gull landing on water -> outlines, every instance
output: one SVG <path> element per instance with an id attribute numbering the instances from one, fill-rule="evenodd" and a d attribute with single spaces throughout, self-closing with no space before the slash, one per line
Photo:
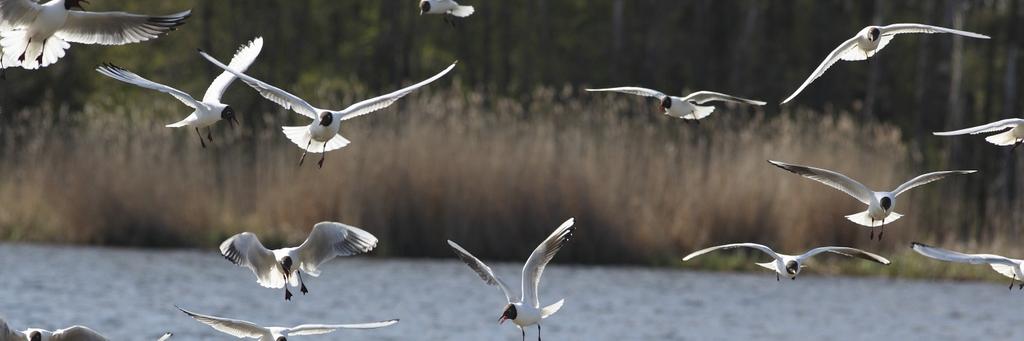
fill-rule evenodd
<path id="1" fill-rule="evenodd" d="M 436 75 L 423 81 L 388 94 L 356 103 L 340 111 L 333 111 L 314 107 L 306 101 L 290 93 L 251 77 L 229 66 L 223 64 L 202 51 L 199 51 L 201 55 L 212 63 L 236 76 L 267 99 L 313 120 L 308 126 L 283 127 L 283 131 L 287 138 L 304 150 L 299 162 L 301 167 L 307 152 L 322 154 L 317 166 L 322 168 L 326 152 L 342 148 L 349 144 L 349 141 L 340 135 L 340 126 L 342 121 L 374 112 L 388 107 L 404 96 L 442 77 L 448 73 L 456 66 L 457 61 Z"/>
<path id="2" fill-rule="evenodd" d="M 890 261 L 885 258 L 878 255 L 855 248 L 830 246 L 814 248 L 801 255 L 789 255 L 777 253 L 770 248 L 761 244 L 749 243 L 737 243 L 711 247 L 694 252 L 684 257 L 682 261 L 687 261 L 696 257 L 716 250 L 729 249 L 743 247 L 750 248 L 761 251 L 771 256 L 774 260 L 770 262 L 756 264 L 760 266 L 776 272 L 778 281 L 781 275 L 789 276 L 794 281 L 804 265 L 808 259 L 818 254 L 827 252 L 841 255 L 849 257 L 855 257 L 889 266 Z"/>
<path id="3" fill-rule="evenodd" d="M 692 120 L 699 123 L 699 120 L 708 116 L 714 111 L 715 106 L 701 106 L 704 104 L 714 101 L 722 101 L 747 104 L 759 106 L 764 106 L 766 102 L 742 98 L 720 93 L 707 91 L 698 91 L 683 97 L 669 96 L 659 91 L 637 87 L 619 87 L 615 88 L 593 89 L 585 89 L 589 92 L 616 92 L 656 98 L 660 101 L 659 109 L 666 115 L 687 120 Z"/>
<path id="4" fill-rule="evenodd" d="M 1021 270 L 1024 265 L 1024 260 L 1014 259 L 996 255 L 988 254 L 966 254 L 930 246 L 921 243 L 913 242 L 910 247 L 916 252 L 927 257 L 942 261 L 975 264 L 987 264 L 991 266 L 993 270 L 1007 277 L 1012 278 L 1008 289 L 1012 290 L 1015 281 L 1022 281 L 1018 290 L 1024 290 L 1024 271 Z"/>
<path id="5" fill-rule="evenodd" d="M 0 44 L 4 53 L 0 58 L 0 68 L 11 67 L 20 67 L 26 69 L 36 69 L 54 64 L 64 56 L 71 43 L 111 45 L 122 45 L 150 40 L 173 30 L 184 23 L 191 13 L 191 10 L 164 16 L 152 16 L 133 14 L 122 12 L 86 12 L 81 5 L 89 2 L 84 0 L 54 0 L 41 4 L 28 0 L 0 0 Z M 83 11 L 75 11 L 71 8 L 83 9 Z"/>
<path id="6" fill-rule="evenodd" d="M 828 170 L 823 169 L 768 160 L 768 162 L 782 169 L 822 183 L 845 193 L 868 205 L 868 209 L 863 212 L 846 216 L 852 222 L 871 228 L 871 239 L 874 239 L 874 227 L 882 227 L 877 239 L 882 240 L 884 232 L 884 225 L 899 219 L 902 215 L 894 212 L 895 199 L 899 195 L 912 188 L 936 181 L 951 175 L 968 174 L 975 173 L 977 170 L 961 170 L 932 172 L 914 178 L 902 184 L 894 190 L 889 192 L 872 191 L 862 184 L 842 174 Z"/>
<path id="7" fill-rule="evenodd" d="M 1004 132 L 986 137 L 987 142 L 1000 146 L 1006 146 L 1013 145 L 1012 150 L 1024 142 L 1024 119 L 1014 118 L 997 121 L 983 125 L 953 131 L 941 132 L 934 132 L 933 134 L 939 136 L 952 136 L 970 134 L 972 135 L 985 133 L 996 132 L 1005 130 Z"/>
<path id="8" fill-rule="evenodd" d="M 475 10 L 473 6 L 462 6 L 453 0 L 423 0 L 419 2 L 420 15 L 427 14 L 442 14 L 446 23 L 455 24 L 453 17 L 464 18 L 473 14 Z"/>
<path id="9" fill-rule="evenodd" d="M 339 329 L 373 329 L 385 327 L 398 323 L 398 319 L 377 322 L 354 324 L 325 325 L 319 324 L 305 324 L 289 328 L 283 327 L 263 327 L 247 321 L 231 319 L 195 313 L 176 307 L 188 316 L 221 332 L 240 338 L 249 338 L 261 341 L 287 341 L 288 337 L 295 336 L 318 335 L 331 333 Z"/>
<path id="10" fill-rule="evenodd" d="M 170 94 L 195 111 L 183 120 L 165 126 L 172 128 L 189 126 L 194 128 L 203 148 L 207 148 L 199 128 L 208 128 L 206 137 L 210 142 L 214 141 L 209 127 L 222 120 L 226 121 L 233 127 L 238 123 L 235 112 L 231 106 L 221 103 L 221 98 L 228 87 L 235 79 L 234 75 L 225 71 L 212 82 L 201 101 L 197 101 L 187 93 L 171 87 L 151 81 L 119 67 L 110 64 L 97 68 L 97 72 L 114 79 L 141 87 Z M 253 63 L 260 53 L 263 46 L 263 41 L 262 37 L 257 38 L 240 47 L 232 59 L 230 64 L 232 68 L 244 71 Z"/>
<path id="11" fill-rule="evenodd" d="M 575 229 L 574 224 L 574 219 L 570 218 L 561 225 L 536 248 L 526 262 L 522 270 L 521 290 L 523 295 L 522 299 L 514 295 L 509 287 L 485 264 L 452 240 L 447 241 L 458 257 L 477 273 L 487 284 L 499 287 L 505 295 L 507 303 L 503 312 L 499 319 L 499 325 L 509 319 L 520 328 L 523 340 L 525 340 L 525 326 L 538 325 L 538 340 L 541 340 L 541 321 L 557 312 L 563 305 L 564 299 L 545 307 L 541 308 L 539 298 L 539 285 L 542 273 L 546 266 L 563 246 L 570 240 Z"/>
<path id="12" fill-rule="evenodd" d="M 221 254 L 234 264 L 249 268 L 255 274 L 260 285 L 269 288 L 285 288 L 285 300 L 290 300 L 292 295 L 286 286 L 301 287 L 300 291 L 305 295 L 309 293 L 301 277 L 303 272 L 317 278 L 320 274 L 319 266 L 337 256 L 350 256 L 370 252 L 379 242 L 372 234 L 355 227 L 333 222 L 322 222 L 315 225 L 304 243 L 297 247 L 269 250 L 263 246 L 255 234 L 248 232 L 240 233 L 224 241 L 220 246 Z"/>
<path id="13" fill-rule="evenodd" d="M 911 33 L 946 33 L 980 39 L 991 39 L 988 36 L 965 31 L 921 24 L 906 23 L 883 26 L 869 26 L 864 28 L 853 37 L 845 41 L 832 51 L 795 92 L 785 99 L 782 104 L 789 102 L 805 89 L 808 85 L 821 76 L 834 64 L 840 60 L 851 61 L 865 60 L 879 52 L 888 45 L 895 35 Z"/>

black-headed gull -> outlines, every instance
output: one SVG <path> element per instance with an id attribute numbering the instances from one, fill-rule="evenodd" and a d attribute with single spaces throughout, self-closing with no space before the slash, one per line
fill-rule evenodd
<path id="1" fill-rule="evenodd" d="M 0 42 L 3 52 L 1 68 L 10 67 L 20 67 L 26 69 L 36 69 L 53 64 L 65 55 L 65 50 L 70 47 L 69 42 L 85 44 L 120 45 L 145 41 L 158 37 L 182 25 L 192 12 L 188 11 L 162 16 L 153 16 L 133 14 L 122 12 L 85 12 L 81 5 L 87 0 L 54 0 L 41 4 L 28 0 L 0 0 Z M 82 11 L 70 10 L 73 8 L 83 9 Z"/>
<path id="2" fill-rule="evenodd" d="M 1011 279 L 1009 287 L 1011 290 L 1015 281 L 1021 281 L 1019 289 L 1024 290 L 1024 271 L 1021 270 L 1024 265 L 1024 260 L 1009 258 L 997 255 L 987 254 L 966 254 L 930 246 L 921 243 L 913 242 L 911 246 L 913 250 L 922 255 L 931 258 L 944 261 L 973 264 L 987 264 L 991 266 L 993 270 Z"/>
<path id="3" fill-rule="evenodd" d="M 539 297 L 539 283 L 545 267 L 572 236 L 575 229 L 574 224 L 574 219 L 570 218 L 561 225 L 534 250 L 524 265 L 522 272 L 522 282 L 521 286 L 522 298 L 514 295 L 509 287 L 485 264 L 453 241 L 447 240 L 450 247 L 454 249 L 458 257 L 473 269 L 487 284 L 499 287 L 505 295 L 507 303 L 499 319 L 499 325 L 509 319 L 521 329 L 522 336 L 525 341 L 525 326 L 538 325 L 538 339 L 540 341 L 541 321 L 557 312 L 563 306 L 564 298 L 541 309 Z"/>
<path id="4" fill-rule="evenodd" d="M 398 319 L 377 322 L 354 324 L 338 324 L 334 325 L 314 324 L 305 324 L 289 328 L 283 327 L 262 327 L 251 322 L 194 313 L 178 307 L 182 312 L 196 320 L 205 324 L 221 332 L 240 338 L 246 338 L 257 339 L 261 341 L 287 341 L 288 337 L 295 336 L 318 335 L 331 333 L 339 329 L 375 329 L 389 326 L 398 323 Z"/>
<path id="5" fill-rule="evenodd" d="M 874 239 L 874 227 L 882 227 L 879 236 L 880 241 L 884 233 L 884 225 L 892 222 L 902 217 L 902 215 L 894 212 L 895 200 L 897 196 L 915 187 L 939 180 L 951 175 L 970 174 L 977 170 L 960 170 L 932 172 L 918 176 L 902 184 L 892 191 L 872 191 L 864 185 L 842 174 L 829 170 L 768 160 L 768 162 L 780 168 L 824 184 L 844 192 L 869 206 L 866 211 L 846 216 L 852 222 L 871 228 L 871 239 Z"/>
<path id="6" fill-rule="evenodd" d="M 10 329 L 4 320 L 0 319 L 0 341 L 103 341 L 108 340 L 104 336 L 86 327 L 78 325 L 67 328 L 54 331 L 50 331 L 42 329 L 32 328 L 22 331 L 18 331 Z"/>
<path id="7" fill-rule="evenodd" d="M 369 252 L 377 245 L 378 241 L 373 235 L 359 228 L 335 222 L 320 222 L 315 225 L 307 238 L 300 246 L 270 250 L 264 247 L 255 234 L 246 232 L 235 235 L 223 242 L 220 246 L 221 254 L 234 264 L 248 268 L 252 270 L 261 286 L 269 288 L 284 288 L 286 301 L 291 299 L 291 294 L 286 285 L 300 287 L 303 294 L 309 293 L 301 276 L 303 272 L 317 278 L 320 274 L 319 266 L 337 256 L 349 256 Z"/>
<path id="8" fill-rule="evenodd" d="M 348 145 L 349 141 L 340 135 L 341 121 L 371 113 L 388 107 L 404 96 L 444 76 L 456 66 L 457 61 L 436 75 L 423 81 L 391 93 L 356 103 L 341 111 L 333 111 L 314 107 L 306 101 L 292 94 L 247 75 L 221 63 L 201 50 L 200 54 L 214 64 L 235 75 L 267 99 L 313 120 L 308 126 L 283 127 L 283 132 L 291 141 L 304 150 L 299 162 L 301 166 L 307 152 L 321 153 L 321 158 L 317 164 L 322 168 L 325 153 Z"/>
<path id="9" fill-rule="evenodd" d="M 473 14 L 475 10 L 473 6 L 465 6 L 459 5 L 455 0 L 421 0 L 419 4 L 420 11 L 420 15 L 427 14 L 442 14 L 446 21 L 450 21 L 449 16 L 463 18 L 467 17 Z"/>
<path id="10" fill-rule="evenodd" d="M 742 247 L 750 248 L 764 252 L 773 258 L 773 261 L 762 263 L 755 263 L 760 266 L 776 272 L 778 281 L 781 275 L 787 276 L 794 280 L 805 265 L 804 264 L 808 259 L 818 254 L 826 252 L 843 255 L 849 257 L 855 257 L 889 266 L 890 261 L 885 258 L 878 255 L 855 248 L 831 246 L 814 248 L 800 255 L 789 255 L 777 253 L 770 248 L 761 244 L 751 243 L 737 243 L 711 247 L 694 252 L 684 257 L 682 261 L 687 261 L 696 257 L 716 250 L 737 248 Z"/>
<path id="11" fill-rule="evenodd" d="M 939 136 L 952 136 L 969 134 L 973 135 L 978 134 L 1005 131 L 998 134 L 991 135 L 985 138 L 990 143 L 1000 146 L 1006 146 L 1013 145 L 1012 150 L 1024 142 L 1024 119 L 1015 118 L 1011 118 L 973 127 L 953 131 L 941 132 L 934 132 L 933 134 Z"/>
<path id="12" fill-rule="evenodd" d="M 637 87 L 616 87 L 618 88 L 586 89 L 586 91 L 593 92 L 616 92 L 656 98 L 660 101 L 659 109 L 666 115 L 687 120 L 692 120 L 696 121 L 708 116 L 715 110 L 715 106 L 702 106 L 706 103 L 716 101 L 722 101 L 762 106 L 766 104 L 766 102 L 742 98 L 730 95 L 715 92 L 705 91 L 701 91 L 695 92 L 683 97 L 669 96 L 661 92 L 655 90 Z"/>
<path id="13" fill-rule="evenodd" d="M 207 89 L 202 101 L 196 100 L 187 93 L 171 87 L 151 81 L 119 67 L 109 64 L 96 68 L 99 73 L 117 80 L 141 87 L 166 93 L 173 96 L 195 111 L 181 121 L 166 125 L 166 127 L 176 128 L 189 126 L 194 128 L 203 148 L 207 147 L 199 130 L 204 127 L 208 129 L 206 138 L 212 142 L 212 134 L 209 127 L 222 120 L 226 121 L 231 125 L 238 123 L 234 109 L 228 105 L 221 103 L 221 99 L 228 86 L 234 81 L 235 76 L 229 72 L 225 71 L 216 78 Z M 253 63 L 260 53 L 263 46 L 263 41 L 262 37 L 257 38 L 240 47 L 232 59 L 230 64 L 232 68 L 244 71 Z"/>
<path id="14" fill-rule="evenodd" d="M 976 33 L 923 24 L 907 23 L 902 23 L 883 26 L 869 26 L 864 28 L 853 37 L 845 41 L 830 53 L 797 90 L 781 102 L 785 104 L 794 98 L 811 83 L 822 75 L 834 64 L 839 60 L 852 61 L 864 60 L 874 55 L 885 47 L 897 34 L 918 33 L 946 33 L 981 39 L 989 39 L 990 37 Z"/>

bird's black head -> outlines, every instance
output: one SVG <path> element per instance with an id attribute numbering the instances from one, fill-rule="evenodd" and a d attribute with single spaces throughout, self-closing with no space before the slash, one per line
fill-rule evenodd
<path id="1" fill-rule="evenodd" d="M 287 338 L 283 336 L 281 336 L 279 337 L 274 341 L 287 341 Z"/>
<path id="2" fill-rule="evenodd" d="M 516 307 L 512 304 L 508 304 L 503 312 L 503 313 L 499 319 L 499 324 L 501 324 L 507 320 L 515 320 L 518 315 Z"/>
<path id="3" fill-rule="evenodd" d="M 888 211 L 892 206 L 892 199 L 889 197 L 884 197 L 880 199 L 880 204 L 884 210 Z"/>
<path id="4" fill-rule="evenodd" d="M 85 8 L 81 5 L 84 4 L 88 4 L 88 0 L 65 0 L 65 8 L 66 10 L 70 10 L 73 8 L 77 8 L 83 10 Z"/>
<path id="5" fill-rule="evenodd" d="M 420 10 L 421 10 L 420 14 L 428 13 L 431 9 L 431 5 L 429 1 L 428 1 L 425 0 L 420 2 Z"/>
<path id="6" fill-rule="evenodd" d="M 787 273 L 791 275 L 796 275 L 799 271 L 799 265 L 796 261 L 792 260 L 791 260 L 786 263 L 786 267 L 785 268 Z"/>
<path id="7" fill-rule="evenodd" d="M 320 117 L 320 121 L 319 124 L 323 126 L 330 126 L 333 122 L 333 115 L 329 112 L 323 112 Z"/>
<path id="8" fill-rule="evenodd" d="M 237 119 L 235 112 L 232 107 L 226 106 L 221 113 L 221 118 L 229 123 L 233 128 L 235 124 L 240 124 Z"/>
<path id="9" fill-rule="evenodd" d="M 869 40 L 872 41 L 877 41 L 879 38 L 881 33 L 880 29 L 876 27 L 872 27 L 869 31 Z"/>
<path id="10" fill-rule="evenodd" d="M 672 100 L 671 97 L 665 96 L 661 101 L 660 106 L 661 110 L 665 110 L 671 108 L 672 104 Z"/>
<path id="11" fill-rule="evenodd" d="M 293 262 L 290 256 L 286 256 L 281 260 L 282 268 L 283 268 L 285 272 L 285 276 L 289 276 L 287 275 L 291 273 L 291 268 L 293 264 Z"/>
<path id="12" fill-rule="evenodd" d="M 32 341 L 41 341 L 41 333 L 37 331 L 32 331 L 30 334 L 29 340 Z"/>

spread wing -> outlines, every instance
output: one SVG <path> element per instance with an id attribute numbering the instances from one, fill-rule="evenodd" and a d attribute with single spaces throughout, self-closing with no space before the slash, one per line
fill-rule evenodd
<path id="1" fill-rule="evenodd" d="M 319 276 L 318 267 L 325 262 L 337 256 L 349 256 L 369 252 L 377 245 L 378 241 L 373 235 L 361 229 L 336 222 L 322 222 L 316 224 L 304 243 L 297 248 L 300 264 L 300 269 L 314 276 Z"/>
<path id="2" fill-rule="evenodd" d="M 661 100 L 668 96 L 658 91 L 650 89 L 638 87 L 616 87 L 614 88 L 590 89 L 586 89 L 586 91 L 591 92 L 615 92 L 636 95 L 640 96 L 656 98 Z"/>
<path id="3" fill-rule="evenodd" d="M 367 323 L 355 324 L 319 325 L 317 324 L 306 324 L 290 328 L 288 332 L 289 335 L 316 335 L 329 333 L 339 329 L 372 329 L 386 327 L 398 323 L 398 319 L 384 321 Z"/>
<path id="4" fill-rule="evenodd" d="M 318 119 L 317 114 L 320 110 L 312 106 L 304 100 L 294 95 L 231 68 L 225 65 L 201 50 L 198 52 L 212 63 L 237 77 L 258 92 L 265 98 L 287 109 L 313 119 Z"/>
<path id="5" fill-rule="evenodd" d="M 766 102 L 748 99 L 711 91 L 700 91 L 690 94 L 682 99 L 688 101 L 693 101 L 699 104 L 703 104 L 714 101 L 723 101 L 748 104 L 762 106 L 766 104 Z"/>
<path id="6" fill-rule="evenodd" d="M 86 327 L 78 325 L 55 331 L 50 339 L 53 341 L 107 341 L 107 338 L 92 330 Z"/>
<path id="7" fill-rule="evenodd" d="M 258 283 L 262 286 L 272 288 L 282 288 L 286 284 L 283 271 L 279 267 L 272 251 L 265 248 L 254 234 L 249 232 L 244 232 L 231 237 L 225 241 L 220 246 L 221 254 L 227 259 L 236 265 L 249 268 L 256 275 Z"/>
<path id="8" fill-rule="evenodd" d="M 532 304 L 534 308 L 540 308 L 539 297 L 539 285 L 542 274 L 546 266 L 563 246 L 571 239 L 575 230 L 574 219 L 571 218 L 563 223 L 536 248 L 526 262 L 522 270 L 522 290 L 524 303 Z"/>
<path id="9" fill-rule="evenodd" d="M 17 27 L 23 27 L 32 23 L 39 14 L 41 10 L 41 6 L 36 2 L 28 0 L 0 0 L 0 28 Z"/>
<path id="10" fill-rule="evenodd" d="M 258 37 L 239 48 L 230 62 L 228 67 L 239 72 L 245 72 L 259 55 L 263 47 L 263 41 L 262 37 Z M 220 102 L 221 98 L 228 87 L 236 78 L 231 72 L 224 71 L 213 81 L 207 90 L 203 98 L 203 102 Z"/>
<path id="11" fill-rule="evenodd" d="M 856 37 L 849 39 L 841 44 L 828 55 L 814 71 L 796 91 L 784 100 L 782 101 L 782 105 L 788 102 L 794 98 L 806 88 L 811 83 L 822 75 L 845 54 L 851 50 L 857 48 Z"/>
<path id="12" fill-rule="evenodd" d="M 11 329 L 3 319 L 0 319 L 0 340 L 26 340 L 25 335 L 18 331 Z"/>
<path id="13" fill-rule="evenodd" d="M 973 127 L 953 131 L 939 132 L 935 132 L 932 134 L 939 136 L 951 136 L 969 134 L 977 134 L 1000 131 L 1010 128 L 1014 128 L 1024 123 L 1024 119 L 1015 118 L 1011 118 Z"/>
<path id="14" fill-rule="evenodd" d="M 711 247 L 696 251 L 684 257 L 682 261 L 687 261 L 696 257 L 713 251 L 743 247 L 750 248 L 764 252 L 778 261 L 782 260 L 780 256 L 770 248 L 761 244 L 751 243 L 737 243 L 733 244 L 729 244 Z"/>
<path id="15" fill-rule="evenodd" d="M 183 103 L 190 107 L 195 108 L 203 104 L 195 100 L 191 95 L 179 90 L 162 84 L 151 81 L 131 72 L 112 64 L 107 64 L 96 68 L 97 72 L 114 79 L 141 87 L 162 92 L 172 95 Z"/>
<path id="16" fill-rule="evenodd" d="M 840 173 L 818 168 L 792 164 L 769 160 L 768 162 L 780 168 L 813 180 L 817 181 L 844 192 L 865 204 L 870 204 L 875 193 L 862 184 Z"/>
<path id="17" fill-rule="evenodd" d="M 946 33 L 981 39 L 990 39 L 989 36 L 971 32 L 947 28 L 922 24 L 908 23 L 901 23 L 897 24 L 893 24 L 881 27 L 883 37 L 899 34 L 914 33 L 924 33 L 928 34 L 939 33 Z"/>
<path id="18" fill-rule="evenodd" d="M 458 257 L 480 276 L 488 285 L 497 286 L 502 290 L 508 302 L 513 302 L 518 300 L 518 297 L 512 294 L 507 285 L 485 264 L 456 243 L 448 239 L 449 246 L 455 250 Z"/>
<path id="19" fill-rule="evenodd" d="M 829 246 L 827 247 L 820 247 L 811 250 L 798 257 L 801 262 L 815 255 L 825 252 L 833 253 L 843 255 L 849 257 L 861 258 L 862 259 L 886 265 L 890 264 L 889 260 L 876 254 L 854 248 Z"/>
<path id="20" fill-rule="evenodd" d="M 240 338 L 259 338 L 269 334 L 268 330 L 253 323 L 247 321 L 224 318 L 213 316 L 194 313 L 177 307 L 181 311 L 196 320 L 210 326 L 218 331 Z"/>
<path id="21" fill-rule="evenodd" d="M 380 110 L 391 105 L 401 98 L 418 89 L 439 79 L 451 71 L 457 65 L 457 61 L 439 73 L 423 81 L 391 93 L 385 95 L 362 101 L 352 105 L 340 112 L 340 120 L 346 120 Z"/>
<path id="22" fill-rule="evenodd" d="M 975 173 L 977 170 L 956 170 L 954 171 L 941 171 L 924 174 L 916 177 L 902 184 L 892 192 L 895 197 L 908 190 L 952 175 L 967 174 Z"/>
<path id="23" fill-rule="evenodd" d="M 930 246 L 921 243 L 913 242 L 911 246 L 913 250 L 922 255 L 931 258 L 944 261 L 951 262 L 974 264 L 995 264 L 1014 267 L 1019 266 L 1019 261 L 1001 256 L 989 254 L 967 254 Z"/>
<path id="24" fill-rule="evenodd" d="M 145 41 L 156 38 L 168 32 L 172 31 L 178 26 L 182 25 L 191 14 L 190 10 L 164 16 L 153 16 L 133 14 L 122 12 L 95 12 L 69 11 L 66 23 L 55 35 L 66 41 L 85 44 L 120 45 Z"/>

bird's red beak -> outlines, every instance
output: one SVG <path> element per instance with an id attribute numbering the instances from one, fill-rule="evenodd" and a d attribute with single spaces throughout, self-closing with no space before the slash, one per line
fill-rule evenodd
<path id="1" fill-rule="evenodd" d="M 499 319 L 499 325 L 503 324 L 508 318 L 504 315 L 502 315 Z"/>

